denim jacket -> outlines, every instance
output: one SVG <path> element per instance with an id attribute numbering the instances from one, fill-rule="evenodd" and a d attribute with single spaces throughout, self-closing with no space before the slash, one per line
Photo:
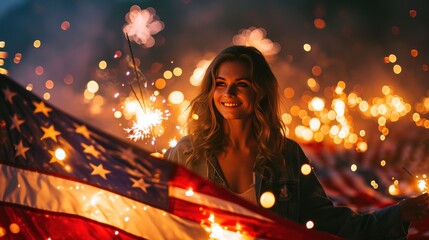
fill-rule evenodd
<path id="1" fill-rule="evenodd" d="M 358 214 L 345 207 L 335 207 L 324 191 L 313 171 L 308 175 L 302 175 L 300 169 L 303 164 L 310 164 L 308 159 L 299 145 L 294 140 L 286 139 L 286 148 L 284 152 L 285 160 L 280 166 L 264 166 L 259 169 L 254 169 L 254 179 L 256 195 L 256 199 L 260 199 L 261 194 L 267 191 L 273 192 L 276 197 L 275 205 L 268 210 L 276 214 L 304 225 L 308 221 L 313 221 L 315 230 L 327 232 L 348 239 L 401 240 L 406 239 L 409 223 L 401 221 L 399 205 L 394 205 L 368 214 Z M 227 188 L 227 183 L 221 169 L 218 164 L 216 159 L 204 159 L 196 164 L 185 164 L 193 150 L 189 137 L 185 135 L 175 147 L 169 149 L 164 155 L 165 159 L 182 165 L 201 176 L 209 179 L 218 185 Z"/>

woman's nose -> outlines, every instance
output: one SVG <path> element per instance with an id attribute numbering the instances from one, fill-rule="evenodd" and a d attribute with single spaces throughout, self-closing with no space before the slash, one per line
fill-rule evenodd
<path id="1" fill-rule="evenodd" d="M 226 89 L 225 93 L 231 95 L 235 95 L 236 93 L 237 88 L 236 87 L 235 85 L 229 85 Z"/>

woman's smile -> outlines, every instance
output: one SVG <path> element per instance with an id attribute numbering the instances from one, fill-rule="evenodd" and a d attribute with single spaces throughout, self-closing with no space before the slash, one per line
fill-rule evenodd
<path id="1" fill-rule="evenodd" d="M 222 102 L 222 104 L 226 107 L 236 107 L 242 104 L 239 103 L 229 102 Z"/>

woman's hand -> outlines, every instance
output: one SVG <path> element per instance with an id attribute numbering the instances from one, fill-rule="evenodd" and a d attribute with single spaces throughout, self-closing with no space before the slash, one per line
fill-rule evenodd
<path id="1" fill-rule="evenodd" d="M 424 194 L 417 196 L 418 197 L 409 198 L 402 200 L 399 204 L 401 215 L 402 220 L 405 221 L 413 221 L 420 220 L 428 216 L 429 214 L 429 197 L 428 193 L 424 193 Z"/>

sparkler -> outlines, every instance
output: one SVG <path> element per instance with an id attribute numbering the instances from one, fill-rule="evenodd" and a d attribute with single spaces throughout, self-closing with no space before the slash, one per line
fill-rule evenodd
<path id="1" fill-rule="evenodd" d="M 128 44 L 132 66 L 134 71 L 134 80 L 137 80 L 139 95 L 131 83 L 130 86 L 131 90 L 141 109 L 136 110 L 136 120 L 131 128 L 125 128 L 124 130 L 130 135 L 127 137 L 134 141 L 145 139 L 151 139 L 151 143 L 155 148 L 155 155 L 158 156 L 156 146 L 156 130 L 161 135 L 164 131 L 161 125 L 164 119 L 167 119 L 170 114 L 168 110 L 162 111 L 154 106 L 157 94 L 149 95 L 147 88 L 147 80 L 144 75 L 137 66 L 132 48 L 130 39 L 148 49 L 154 45 L 155 41 L 152 35 L 158 33 L 164 28 L 164 23 L 160 21 L 153 8 L 143 9 L 143 10 L 137 5 L 133 5 L 126 17 L 127 24 L 123 28 Z"/>
<path id="2" fill-rule="evenodd" d="M 428 190 L 427 180 L 426 175 L 424 175 L 424 179 L 419 179 L 417 185 L 420 190 L 422 193 L 426 193 Z"/>
<path id="3" fill-rule="evenodd" d="M 137 120 L 136 120 L 131 128 L 125 128 L 125 132 L 126 131 L 131 134 L 127 137 L 134 141 L 141 140 L 147 138 L 152 138 L 153 143 L 155 142 L 155 138 L 154 127 L 158 125 L 161 125 L 166 115 L 170 113 L 167 110 L 165 115 L 160 109 L 154 109 L 147 109 L 144 111 L 139 111 L 136 115 Z"/>
<path id="4" fill-rule="evenodd" d="M 128 138 L 134 141 L 145 139 L 151 139 L 151 142 L 155 149 L 156 154 L 157 153 L 156 140 L 156 136 L 154 132 L 154 127 L 162 125 L 163 119 L 168 119 L 169 114 L 169 110 L 163 111 L 154 107 L 152 103 L 156 101 L 156 97 L 150 96 L 147 90 L 147 80 L 144 75 L 137 67 L 132 49 L 130 40 L 127 34 L 126 35 L 128 44 L 131 57 L 132 64 L 134 71 L 134 79 L 137 80 L 139 95 L 137 93 L 135 89 L 131 83 L 130 86 L 132 92 L 138 103 L 141 108 L 137 110 L 136 115 L 136 120 L 131 128 L 125 128 L 124 130 L 129 134 Z"/>
<path id="5" fill-rule="evenodd" d="M 404 167 L 403 166 L 403 170 L 405 170 L 412 179 L 417 179 L 417 186 L 422 194 L 428 192 L 429 188 L 428 189 L 427 175 L 425 174 L 423 174 L 422 179 L 419 179 L 419 176 L 416 175 L 414 178 L 414 176 L 411 172 Z"/>

